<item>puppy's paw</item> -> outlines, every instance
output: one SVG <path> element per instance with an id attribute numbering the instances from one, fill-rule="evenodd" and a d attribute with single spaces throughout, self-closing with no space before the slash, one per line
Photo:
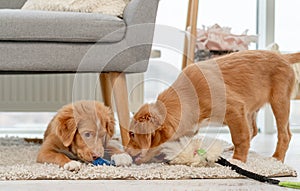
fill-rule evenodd
<path id="1" fill-rule="evenodd" d="M 111 160 L 114 161 L 115 165 L 118 166 L 129 166 L 131 165 L 133 161 L 130 155 L 126 153 L 121 153 L 123 154 L 116 154 L 112 155 Z"/>
<path id="2" fill-rule="evenodd" d="M 66 170 L 72 171 L 76 171 L 80 170 L 82 164 L 78 161 L 72 160 L 71 161 L 65 164 L 63 168 Z"/>

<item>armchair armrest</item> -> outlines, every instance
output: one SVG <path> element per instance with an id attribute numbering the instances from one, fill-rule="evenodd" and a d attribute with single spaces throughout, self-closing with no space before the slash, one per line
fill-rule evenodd
<path id="1" fill-rule="evenodd" d="M 27 0 L 0 0 L 0 9 L 19 9 L 24 5 Z"/>
<path id="2" fill-rule="evenodd" d="M 123 16 L 127 26 L 145 23 L 155 23 L 156 16 L 159 0 L 131 0 L 131 1 L 127 6 L 124 11 L 124 15 Z"/>

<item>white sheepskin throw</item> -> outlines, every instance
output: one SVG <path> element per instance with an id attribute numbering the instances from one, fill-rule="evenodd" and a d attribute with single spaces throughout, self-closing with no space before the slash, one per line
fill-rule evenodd
<path id="1" fill-rule="evenodd" d="M 125 7 L 130 0 L 27 0 L 27 1 L 22 8 L 22 9 L 27 10 L 34 10 L 55 11 L 63 11 L 76 12 L 95 13 L 110 14 L 108 15 L 122 16 Z"/>
<path id="2" fill-rule="evenodd" d="M 184 165 L 201 167 L 208 166 L 214 166 L 215 162 L 220 157 L 224 150 L 225 141 L 223 141 L 208 137 L 200 137 L 202 138 L 194 137 L 182 137 L 177 141 L 167 142 L 162 145 L 162 151 L 165 155 L 165 159 L 169 161 L 169 164 L 180 165 Z"/>

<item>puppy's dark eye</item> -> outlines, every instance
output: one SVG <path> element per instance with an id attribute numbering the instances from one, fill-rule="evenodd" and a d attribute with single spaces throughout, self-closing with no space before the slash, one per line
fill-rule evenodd
<path id="1" fill-rule="evenodd" d="M 134 138 L 134 133 L 130 131 L 129 134 L 130 138 Z"/>
<path id="2" fill-rule="evenodd" d="M 91 137 L 91 133 L 89 132 L 85 132 L 84 135 L 85 138 L 90 138 Z"/>

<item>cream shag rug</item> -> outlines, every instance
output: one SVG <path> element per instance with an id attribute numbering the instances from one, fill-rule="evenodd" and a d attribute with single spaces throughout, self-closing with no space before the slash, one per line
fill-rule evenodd
<path id="1" fill-rule="evenodd" d="M 183 179 L 224 178 L 240 178 L 242 177 L 228 168 L 217 165 L 213 167 L 192 167 L 180 165 L 168 165 L 159 163 L 145 164 L 139 166 L 135 165 L 128 167 L 98 166 L 93 166 L 89 164 L 83 166 L 81 170 L 77 172 L 73 172 L 67 171 L 53 164 L 39 164 L 35 162 L 35 159 L 40 145 L 33 144 L 24 142 L 22 138 L 0 138 L 0 180 L 53 180 L 71 179 L 75 180 L 80 179 L 134 179 L 145 180 L 160 179 L 164 180 Z M 239 164 L 244 168 L 260 174 L 273 177 L 284 176 L 296 176 L 296 171 L 290 167 L 279 162 L 271 158 L 261 156 L 251 151 L 249 154 L 248 162 L 245 164 Z M 231 158 L 232 152 L 227 151 L 221 155 L 226 158 Z"/>

